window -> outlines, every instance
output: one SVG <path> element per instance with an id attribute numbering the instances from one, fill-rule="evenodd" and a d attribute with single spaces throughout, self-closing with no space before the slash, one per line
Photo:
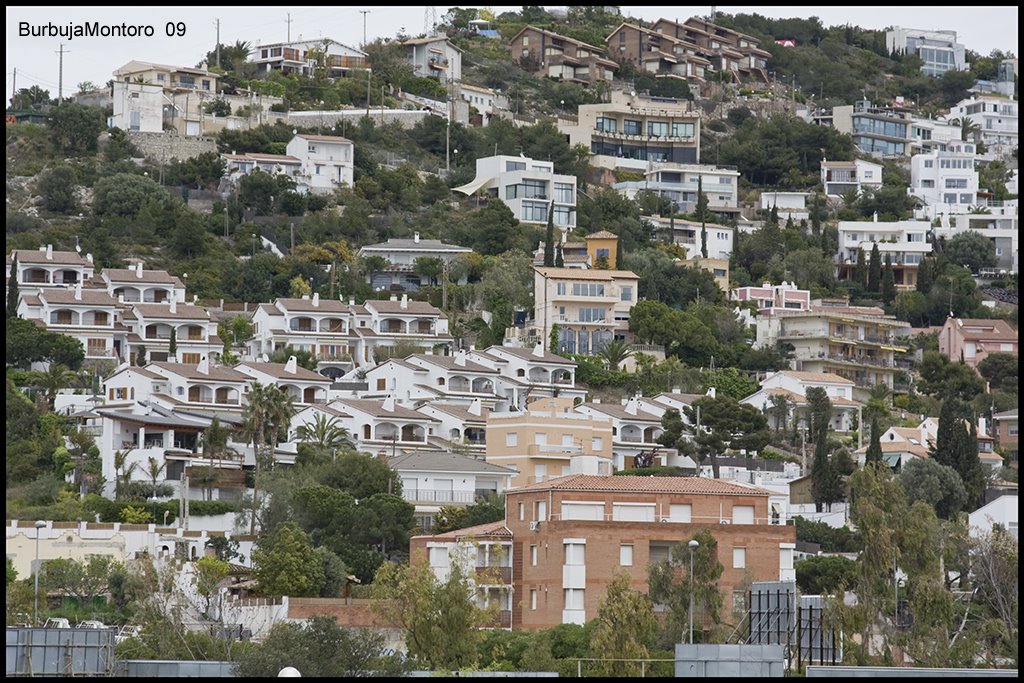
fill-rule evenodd
<path id="1" fill-rule="evenodd" d="M 668 137 L 669 125 L 667 122 L 660 122 L 648 121 L 648 135 L 652 137 Z"/>
<path id="2" fill-rule="evenodd" d="M 558 282 L 556 285 L 556 294 L 561 296 L 566 294 L 566 282 Z"/>
<path id="3" fill-rule="evenodd" d="M 967 178 L 947 178 L 945 181 L 945 187 L 948 189 L 967 189 Z"/>
<path id="4" fill-rule="evenodd" d="M 620 547 L 620 557 L 619 562 L 620 566 L 633 566 L 633 544 L 622 544 Z"/>
<path id="5" fill-rule="evenodd" d="M 536 501 L 534 505 L 534 510 L 535 514 L 534 519 L 538 521 L 546 521 L 546 516 L 547 512 L 546 507 L 546 501 L 540 500 L 542 501 Z"/>
<path id="6" fill-rule="evenodd" d="M 578 312 L 579 322 L 595 322 L 604 321 L 606 318 L 606 311 L 602 308 L 580 308 Z"/>
<path id="7" fill-rule="evenodd" d="M 524 46 L 528 46 L 529 44 L 529 37 L 528 35 L 524 35 L 522 41 L 522 45 Z"/>
<path id="8" fill-rule="evenodd" d="M 732 524 L 754 524 L 754 506 L 733 506 L 733 515 Z"/>
<path id="9" fill-rule="evenodd" d="M 746 549 L 743 547 L 734 547 L 733 552 L 733 569 L 741 569 L 745 568 Z"/>
<path id="10" fill-rule="evenodd" d="M 381 391 L 386 390 L 386 378 L 378 378 L 376 384 L 376 390 Z"/>
<path id="11" fill-rule="evenodd" d="M 655 521 L 655 504 L 624 504 L 614 503 L 612 517 L 613 521 L 620 521 L 627 522 L 634 521 L 651 522 Z"/>
<path id="12" fill-rule="evenodd" d="M 518 445 L 518 436 L 517 432 L 508 432 L 506 434 L 505 441 L 506 447 L 514 447 Z"/>
<path id="13" fill-rule="evenodd" d="M 554 206 L 553 219 L 554 224 L 561 226 L 567 226 L 572 224 L 572 209 L 568 206 Z"/>
<path id="14" fill-rule="evenodd" d="M 519 520 L 521 521 L 525 520 L 525 503 L 520 502 L 518 505 Z"/>
<path id="15" fill-rule="evenodd" d="M 864 170 L 864 177 L 865 179 L 869 179 L 873 178 L 873 171 L 868 170 Z"/>
<path id="16" fill-rule="evenodd" d="M 690 122 L 674 122 L 672 125 L 672 135 L 675 137 L 693 137 L 695 129 L 694 123 Z"/>
<path id="17" fill-rule="evenodd" d="M 210 91 L 210 81 L 205 79 L 202 82 L 202 89 L 206 91 Z"/>
<path id="18" fill-rule="evenodd" d="M 561 513 L 562 520 L 579 520 L 602 521 L 604 518 L 604 503 L 592 503 L 562 502 Z"/>
<path id="19" fill-rule="evenodd" d="M 530 546 L 530 562 L 531 566 L 537 566 L 538 558 L 538 547 L 535 543 Z"/>
<path id="20" fill-rule="evenodd" d="M 534 439 L 534 443 L 537 445 L 546 445 L 546 433 L 542 432 L 535 432 Z"/>
<path id="21" fill-rule="evenodd" d="M 617 132 L 617 123 L 616 119 L 608 117 L 599 117 L 596 118 L 596 127 L 598 131 L 614 133 Z"/>
<path id="22" fill-rule="evenodd" d="M 627 135 L 641 135 L 641 121 L 635 120 L 624 119 L 623 124 L 623 133 Z"/>
<path id="23" fill-rule="evenodd" d="M 692 519 L 692 506 L 689 504 L 672 504 L 670 507 L 669 521 L 677 523 L 690 523 Z"/>
<path id="24" fill-rule="evenodd" d="M 622 286 L 620 289 L 620 301 L 625 302 L 633 302 L 633 286 Z"/>
<path id="25" fill-rule="evenodd" d="M 944 193 L 943 198 L 943 203 L 948 204 L 957 204 L 957 193 Z"/>
<path id="26" fill-rule="evenodd" d="M 537 589 L 530 589 L 530 610 L 537 610 Z"/>
<path id="27" fill-rule="evenodd" d="M 579 566 L 585 564 L 585 544 L 579 543 L 564 543 L 564 564 L 568 566 Z"/>
<path id="28" fill-rule="evenodd" d="M 605 287 L 603 283 L 573 283 L 572 290 L 572 296 L 595 297 L 605 297 Z"/>
<path id="29" fill-rule="evenodd" d="M 526 162 L 508 161 L 506 163 L 506 171 L 508 172 L 521 171 L 526 169 Z"/>
<path id="30" fill-rule="evenodd" d="M 961 204 L 971 204 L 973 200 L 973 196 L 970 194 L 966 194 L 962 193 L 959 195 Z"/>
<path id="31" fill-rule="evenodd" d="M 584 610 L 584 589 L 564 589 L 565 610 Z"/>
<path id="32" fill-rule="evenodd" d="M 933 168 L 934 164 L 934 161 L 929 159 L 924 161 L 924 167 L 927 168 Z"/>
<path id="33" fill-rule="evenodd" d="M 574 185 L 567 183 L 554 183 L 554 199 L 556 203 L 566 204 L 570 204 L 574 203 Z"/>
<path id="34" fill-rule="evenodd" d="M 547 222 L 547 204 L 543 203 L 523 202 L 522 207 L 522 216 L 520 220 L 534 222 Z"/>

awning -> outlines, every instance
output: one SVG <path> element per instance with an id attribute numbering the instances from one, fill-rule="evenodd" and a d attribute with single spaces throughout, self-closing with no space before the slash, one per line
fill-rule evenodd
<path id="1" fill-rule="evenodd" d="M 455 188 L 451 191 L 460 192 L 468 196 L 473 195 L 494 178 L 488 177 L 479 177 L 479 176 L 469 183 Z"/>
<path id="2" fill-rule="evenodd" d="M 885 462 L 888 466 L 893 467 L 897 465 L 901 458 L 900 454 L 884 454 L 883 458 Z"/>

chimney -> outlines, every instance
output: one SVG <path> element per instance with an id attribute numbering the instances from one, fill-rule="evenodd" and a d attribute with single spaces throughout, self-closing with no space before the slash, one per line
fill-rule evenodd
<path id="1" fill-rule="evenodd" d="M 671 389 L 671 393 L 677 394 L 681 393 L 681 387 L 678 385 L 673 385 Z"/>
<path id="2" fill-rule="evenodd" d="M 420 233 L 418 232 L 414 232 L 414 243 L 418 244 L 420 241 Z"/>
<path id="3" fill-rule="evenodd" d="M 170 301 L 169 302 L 170 307 L 169 310 L 172 314 L 176 313 L 176 304 L 177 302 L 175 297 L 171 297 Z"/>
<path id="4" fill-rule="evenodd" d="M 349 296 L 348 301 L 348 305 L 350 306 L 354 306 L 354 298 L 353 296 Z"/>
<path id="5" fill-rule="evenodd" d="M 200 362 L 197 367 L 197 372 L 205 375 L 209 375 L 209 363 L 208 356 L 204 354 L 201 358 Z"/>
<path id="6" fill-rule="evenodd" d="M 716 388 L 714 387 L 709 387 L 709 388 L 705 394 L 713 399 L 717 398 L 716 397 Z"/>
<path id="7" fill-rule="evenodd" d="M 398 300 L 398 298 L 396 294 L 392 294 L 389 300 L 393 302 L 397 302 Z"/>
<path id="8" fill-rule="evenodd" d="M 93 263 L 93 256 L 91 253 L 87 253 L 86 255 L 86 259 L 90 264 Z"/>
<path id="9" fill-rule="evenodd" d="M 124 296 L 123 292 L 118 294 L 118 303 L 124 304 L 125 302 Z"/>
<path id="10" fill-rule="evenodd" d="M 476 397 L 472 402 L 467 409 L 468 413 L 479 416 L 482 414 L 482 404 L 480 399 Z"/>
<path id="11" fill-rule="evenodd" d="M 978 425 L 977 432 L 978 436 L 987 436 L 987 429 L 986 418 L 982 417 L 978 417 Z"/>
<path id="12" fill-rule="evenodd" d="M 878 214 L 876 210 L 874 213 L 873 211 L 873 222 L 877 222 L 878 220 Z"/>
<path id="13" fill-rule="evenodd" d="M 53 260 L 53 251 L 52 244 L 46 244 L 45 255 L 47 260 Z"/>
<path id="14" fill-rule="evenodd" d="M 544 356 L 544 352 L 543 343 L 540 341 L 538 341 L 532 353 L 533 356 L 540 358 Z"/>
<path id="15" fill-rule="evenodd" d="M 454 356 L 454 361 L 455 365 L 462 366 L 466 366 L 466 353 L 464 349 L 459 349 Z"/>
<path id="16" fill-rule="evenodd" d="M 315 292 L 312 296 L 312 306 L 315 307 L 319 307 L 320 298 L 319 300 L 319 294 Z"/>
<path id="17" fill-rule="evenodd" d="M 137 264 L 136 269 L 136 277 L 140 279 L 143 277 L 143 264 L 141 261 Z"/>
<path id="18" fill-rule="evenodd" d="M 293 355 L 289 357 L 289 358 L 284 368 L 284 372 L 292 374 L 296 374 L 297 370 L 297 358 Z"/>
<path id="19" fill-rule="evenodd" d="M 80 302 L 82 298 L 82 284 L 80 280 L 76 285 L 74 292 L 74 298 Z"/>
<path id="20" fill-rule="evenodd" d="M 389 412 L 394 412 L 395 408 L 395 401 L 393 395 L 389 393 L 385 398 L 382 404 L 382 410 Z"/>
<path id="21" fill-rule="evenodd" d="M 303 300 L 309 300 L 310 298 L 311 297 L 307 294 L 303 294 L 301 298 Z"/>
<path id="22" fill-rule="evenodd" d="M 407 309 L 408 307 L 408 299 L 407 294 L 403 293 L 400 304 L 401 309 Z"/>
<path id="23" fill-rule="evenodd" d="M 625 409 L 626 413 L 633 415 L 637 415 L 638 411 L 638 402 L 637 397 L 633 396 L 626 402 Z"/>

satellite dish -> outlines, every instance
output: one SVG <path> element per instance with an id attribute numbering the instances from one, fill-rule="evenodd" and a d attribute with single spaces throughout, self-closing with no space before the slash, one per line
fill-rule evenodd
<path id="1" fill-rule="evenodd" d="M 297 129 L 294 129 L 293 127 L 293 135 L 297 134 Z"/>
<path id="2" fill-rule="evenodd" d="M 261 358 L 263 362 L 269 362 L 269 358 L 267 354 L 263 353 L 265 354 L 262 354 Z"/>
<path id="3" fill-rule="evenodd" d="M 631 90 L 629 95 L 635 97 L 637 93 L 636 92 L 635 90 Z"/>

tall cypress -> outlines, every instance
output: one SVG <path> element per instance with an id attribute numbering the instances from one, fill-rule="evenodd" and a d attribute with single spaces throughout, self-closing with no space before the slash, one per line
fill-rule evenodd
<path id="1" fill-rule="evenodd" d="M 916 290 L 927 295 L 931 290 L 934 280 L 934 267 L 933 260 L 929 258 L 922 259 L 917 271 Z"/>
<path id="2" fill-rule="evenodd" d="M 877 462 L 881 462 L 883 458 L 883 453 L 881 448 L 880 439 L 881 435 L 877 417 L 873 417 L 871 423 L 871 432 L 869 444 L 865 457 L 865 463 Z"/>
<path id="3" fill-rule="evenodd" d="M 708 199 L 702 188 L 702 176 L 698 176 L 698 192 L 696 210 L 697 216 L 701 223 L 701 254 L 703 258 L 707 258 L 708 254 L 707 245 L 707 233 L 705 225 L 708 213 Z"/>
<path id="4" fill-rule="evenodd" d="M 863 250 L 858 249 L 856 262 L 854 272 L 854 280 L 862 286 L 866 286 L 867 270 L 867 266 Z"/>
<path id="5" fill-rule="evenodd" d="M 870 293 L 879 293 L 880 289 L 882 263 L 877 243 L 873 243 L 868 268 L 868 274 L 867 291 Z"/>
<path id="6" fill-rule="evenodd" d="M 554 265 L 557 267 L 564 267 L 564 262 L 563 249 L 560 241 L 557 246 L 555 260 Z"/>
<path id="7" fill-rule="evenodd" d="M 7 307 L 7 318 L 17 317 L 17 310 L 19 299 L 18 274 L 18 267 L 17 256 L 12 260 L 10 280 L 8 284 Z"/>
<path id="8" fill-rule="evenodd" d="M 891 260 L 891 255 L 887 254 L 885 258 L 885 269 L 884 267 L 881 283 L 881 298 L 884 305 L 889 305 L 894 300 L 896 293 L 893 268 Z"/>
<path id="9" fill-rule="evenodd" d="M 985 488 L 985 478 L 978 452 L 976 431 L 967 406 L 954 397 L 949 397 L 944 400 L 940 413 L 936 440 L 931 455 L 938 463 L 952 467 L 958 472 L 969 495 L 969 509 L 974 509 L 980 502 Z"/>
<path id="10" fill-rule="evenodd" d="M 553 220 L 553 201 L 549 203 L 548 214 L 548 218 L 546 230 L 546 237 L 544 253 L 544 267 L 553 267 L 555 259 L 554 227 Z"/>

